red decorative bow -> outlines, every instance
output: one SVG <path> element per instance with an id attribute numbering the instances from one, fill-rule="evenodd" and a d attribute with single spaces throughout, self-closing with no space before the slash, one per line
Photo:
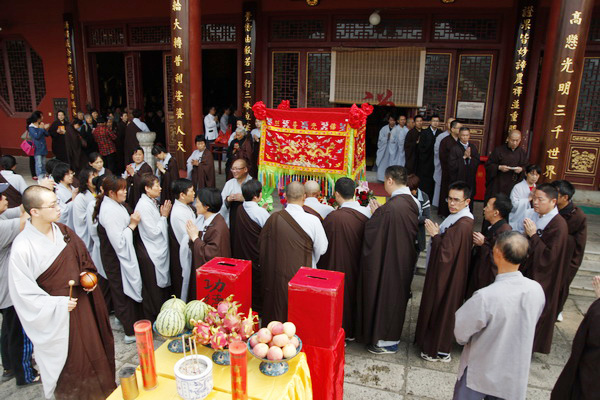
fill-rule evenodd
<path id="1" fill-rule="evenodd" d="M 355 104 L 354 103 L 351 107 L 349 117 L 349 122 L 350 126 L 354 129 L 358 129 L 366 123 L 366 115 L 364 111 Z"/>
<path id="2" fill-rule="evenodd" d="M 259 120 L 264 120 L 266 117 L 266 105 L 262 102 L 264 101 L 259 101 L 254 104 L 252 108 L 255 118 Z"/>
<path id="3" fill-rule="evenodd" d="M 290 101 L 288 100 L 282 100 L 278 106 L 277 109 L 284 110 L 289 110 L 290 108 Z"/>
<path id="4" fill-rule="evenodd" d="M 368 103 L 363 103 L 361 106 L 362 111 L 364 112 L 365 116 L 372 114 L 374 107 Z"/>

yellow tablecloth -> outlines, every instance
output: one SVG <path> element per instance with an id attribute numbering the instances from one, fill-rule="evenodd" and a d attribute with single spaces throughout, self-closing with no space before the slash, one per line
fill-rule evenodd
<path id="1" fill-rule="evenodd" d="M 289 371 L 282 375 L 277 377 L 266 376 L 259 371 L 260 361 L 247 352 L 248 362 L 248 371 L 247 375 L 249 399 L 258 400 L 312 400 L 312 385 L 305 353 L 301 353 L 289 362 Z M 144 391 L 141 375 L 138 366 L 137 379 L 140 394 L 138 398 L 164 400 L 179 400 L 180 398 L 177 394 L 174 373 L 174 366 L 177 361 L 182 358 L 183 354 L 170 352 L 167 347 L 168 341 L 155 350 L 155 355 L 158 377 L 158 387 L 150 391 Z M 231 399 L 231 378 L 229 366 L 221 366 L 213 363 L 213 391 L 206 400 L 218 400 Z M 119 386 L 108 399 L 113 400 L 121 400 L 123 395 Z M 213 350 L 203 346 L 198 348 L 199 353 L 211 358 Z"/>
<path id="2" fill-rule="evenodd" d="M 147 391 L 143 389 L 143 383 L 141 373 L 138 369 L 136 372 L 139 394 L 139 396 L 135 399 L 144 399 L 148 400 L 152 399 L 169 400 L 181 400 L 177 393 L 175 380 L 158 376 L 158 386 L 151 390 Z M 226 393 L 215 390 L 213 390 L 206 400 L 231 400 L 231 394 Z M 121 388 L 119 386 L 106 400 L 122 400 L 123 398 Z"/>
<path id="3" fill-rule="evenodd" d="M 301 353 L 289 362 L 289 371 L 283 375 L 276 377 L 266 376 L 259 371 L 260 361 L 247 352 L 248 362 L 248 392 L 249 398 L 259 400 L 273 399 L 294 400 L 312 400 L 312 385 L 305 353 Z M 170 352 L 167 347 L 168 341 L 155 351 L 158 375 L 167 378 L 174 379 L 174 366 L 177 361 L 182 358 L 183 354 Z M 221 366 L 213 363 L 213 380 L 215 390 L 231 393 L 230 366 Z M 211 358 L 214 350 L 202 346 L 198 348 L 199 353 Z"/>

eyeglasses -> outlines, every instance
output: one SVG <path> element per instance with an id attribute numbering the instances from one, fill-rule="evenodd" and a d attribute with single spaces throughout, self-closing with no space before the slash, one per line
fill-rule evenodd
<path id="1" fill-rule="evenodd" d="M 32 208 L 41 209 L 46 209 L 59 208 L 59 204 L 57 203 L 52 204 L 54 205 L 46 206 L 38 207 L 34 207 Z"/>
<path id="2" fill-rule="evenodd" d="M 240 171 L 246 169 L 246 167 L 241 167 L 243 168 L 231 168 L 232 171 Z"/>
<path id="3" fill-rule="evenodd" d="M 446 202 L 450 204 L 450 203 L 454 204 L 458 203 L 458 204 L 462 203 L 466 201 L 466 199 L 462 199 L 452 198 L 448 197 L 447 199 L 446 197 Z"/>

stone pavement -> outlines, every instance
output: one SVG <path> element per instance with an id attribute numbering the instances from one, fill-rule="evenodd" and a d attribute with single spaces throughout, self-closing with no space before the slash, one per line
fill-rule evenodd
<path id="1" fill-rule="evenodd" d="M 451 399 L 458 368 L 461 347 L 456 344 L 452 352 L 452 363 L 430 363 L 420 359 L 420 352 L 413 344 L 415 330 L 424 278 L 421 267 L 413 281 L 412 289 L 414 297 L 409 303 L 399 353 L 392 355 L 374 355 L 366 351 L 363 345 L 351 342 L 346 349 L 344 400 L 363 400 L 369 398 L 381 400 L 396 399 Z M 527 399 L 548 399 L 552 388 L 570 354 L 572 340 L 585 312 L 594 299 L 591 290 L 591 276 L 600 274 L 600 216 L 589 216 L 588 235 L 588 245 L 585 263 L 577 277 L 571 294 L 565 306 L 563 322 L 556 323 L 551 355 L 534 354 L 530 372 Z M 115 338 L 116 362 L 117 371 L 124 366 L 136 366 L 139 362 L 135 344 L 125 345 L 122 340 L 124 334 L 120 325 L 116 324 L 114 316 L 110 316 Z M 17 389 L 14 379 L 0 384 L 0 399 L 30 400 L 43 398 L 41 384 Z M 476 204 L 475 216 L 481 215 L 481 204 Z M 218 175 L 218 186 L 222 187 L 224 179 Z M 26 159 L 20 158 L 21 168 L 26 167 Z M 163 340 L 155 339 L 155 348 L 161 344 Z M 422 256 L 418 263 L 423 268 L 424 260 Z M 29 177 L 25 171 L 24 176 Z"/>

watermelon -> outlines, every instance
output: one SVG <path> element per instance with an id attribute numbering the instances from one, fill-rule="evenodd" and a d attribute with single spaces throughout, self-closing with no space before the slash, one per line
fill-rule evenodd
<path id="1" fill-rule="evenodd" d="M 189 329 L 193 329 L 193 326 L 191 322 L 192 319 L 196 321 L 203 321 L 205 317 L 208 310 L 207 304 L 200 300 L 194 300 L 189 302 L 186 306 L 184 311 L 186 326 Z"/>
<path id="2" fill-rule="evenodd" d="M 186 304 L 183 300 L 179 299 L 174 295 L 173 295 L 171 299 L 167 300 L 161 307 L 161 312 L 166 309 L 174 309 L 182 313 L 184 313 L 185 308 Z"/>
<path id="3" fill-rule="evenodd" d="M 173 337 L 178 335 L 184 331 L 185 325 L 185 318 L 183 313 L 175 309 L 171 309 L 167 308 L 159 313 L 155 325 L 157 330 L 162 336 L 169 337 Z"/>

